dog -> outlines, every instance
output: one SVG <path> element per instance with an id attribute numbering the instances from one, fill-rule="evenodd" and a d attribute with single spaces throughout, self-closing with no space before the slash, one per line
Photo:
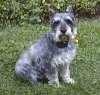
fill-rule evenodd
<path id="1" fill-rule="evenodd" d="M 76 19 L 73 12 L 72 5 L 69 5 L 64 13 L 58 13 L 52 9 L 49 9 L 50 14 L 50 18 L 51 28 L 46 34 L 35 43 L 26 49 L 21 55 L 18 61 L 16 62 L 15 71 L 16 74 L 20 79 L 28 81 L 33 84 L 37 84 L 41 81 L 38 81 L 44 78 L 44 77 L 48 80 L 48 84 L 54 86 L 58 87 L 60 86 L 59 81 L 59 76 L 57 75 L 60 75 L 65 84 L 66 83 L 75 83 L 74 78 L 73 80 L 70 76 L 70 64 L 74 58 L 76 54 L 76 50 L 77 50 L 74 43 L 74 40 L 76 36 L 77 32 L 76 23 Z"/>

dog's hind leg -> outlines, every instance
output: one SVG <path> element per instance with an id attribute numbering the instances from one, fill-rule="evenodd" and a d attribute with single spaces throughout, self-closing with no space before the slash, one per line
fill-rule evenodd
<path id="1" fill-rule="evenodd" d="M 35 71 L 32 66 L 28 65 L 29 66 L 23 66 L 25 67 L 18 65 L 15 67 L 15 71 L 18 77 L 22 80 L 28 81 L 33 84 L 38 84 L 37 77 L 38 77 L 36 72 Z"/>

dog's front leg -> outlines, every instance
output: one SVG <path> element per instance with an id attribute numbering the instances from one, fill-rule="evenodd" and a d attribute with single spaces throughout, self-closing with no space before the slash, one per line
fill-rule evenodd
<path id="1" fill-rule="evenodd" d="M 57 87 L 61 86 L 59 84 L 58 71 L 58 69 L 56 67 L 51 69 L 50 70 L 47 74 L 48 82 L 48 84 L 53 86 Z"/>
<path id="2" fill-rule="evenodd" d="M 62 77 L 64 82 L 66 83 L 70 83 L 74 84 L 75 82 L 70 76 L 70 63 L 68 63 L 62 66 L 61 74 L 61 78 Z"/>

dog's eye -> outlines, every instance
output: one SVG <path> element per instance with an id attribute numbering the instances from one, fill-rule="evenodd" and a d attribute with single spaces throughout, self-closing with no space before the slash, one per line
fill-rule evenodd
<path id="1" fill-rule="evenodd" d="M 73 22 L 71 20 L 67 19 L 65 19 L 66 23 L 70 25 L 73 25 Z"/>
<path id="2" fill-rule="evenodd" d="M 58 20 L 56 21 L 54 21 L 54 25 L 56 25 L 60 23 L 60 21 Z"/>

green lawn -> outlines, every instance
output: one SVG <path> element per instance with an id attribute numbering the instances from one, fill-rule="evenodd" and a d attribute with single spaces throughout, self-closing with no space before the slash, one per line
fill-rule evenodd
<path id="1" fill-rule="evenodd" d="M 46 82 L 40 86 L 34 86 L 29 83 L 23 82 L 18 79 L 15 74 L 14 71 L 15 64 L 21 52 L 27 47 L 33 43 L 42 35 L 49 29 L 49 25 L 26 25 L 22 27 L 17 26 L 15 27 L 9 27 L 5 29 L 0 29 L 0 95 L 100 95 L 100 20 L 95 20 L 93 21 L 79 21 L 78 28 L 78 33 L 77 37 L 78 41 L 79 41 L 77 46 L 78 48 L 76 59 L 74 60 L 72 65 L 71 66 L 71 74 L 73 78 L 77 81 L 77 83 L 73 85 L 71 84 L 65 84 L 61 82 L 61 88 L 56 88 L 48 86 Z"/>

